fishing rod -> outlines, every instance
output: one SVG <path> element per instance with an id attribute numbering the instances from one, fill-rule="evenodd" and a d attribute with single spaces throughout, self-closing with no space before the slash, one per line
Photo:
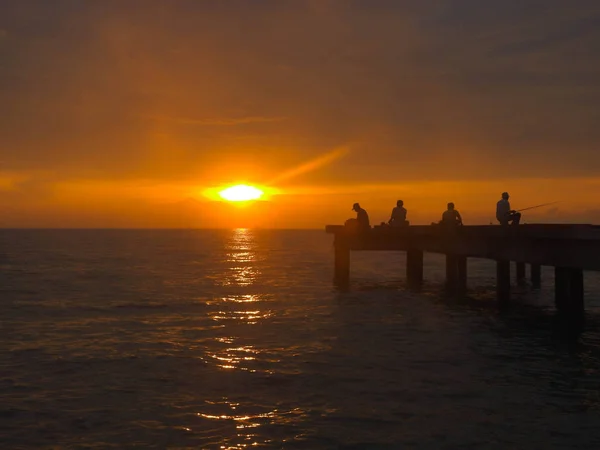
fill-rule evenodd
<path id="1" fill-rule="evenodd" d="M 519 212 L 524 211 L 541 207 L 551 205 L 558 203 L 560 203 L 560 201 L 556 201 L 554 202 L 546 203 L 534 206 L 528 207 L 521 209 L 515 211 Z"/>

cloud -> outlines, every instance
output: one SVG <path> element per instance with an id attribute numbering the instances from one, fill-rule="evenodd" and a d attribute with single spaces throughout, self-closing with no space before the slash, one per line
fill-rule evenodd
<path id="1" fill-rule="evenodd" d="M 11 71 L 4 89 L 12 113 L 0 131 L 18 150 L 7 157 L 13 163 L 79 167 L 83 171 L 95 166 L 110 171 L 115 158 L 123 172 L 139 167 L 139 161 L 151 159 L 147 145 L 157 133 L 173 135 L 192 150 L 179 153 L 182 166 L 201 164 L 215 148 L 226 157 L 243 125 L 274 125 L 253 139 L 251 151 L 276 145 L 309 158 L 344 141 L 363 140 L 371 143 L 372 150 L 363 159 L 385 160 L 384 171 L 399 163 L 422 167 L 434 178 L 443 175 L 457 150 L 468 165 L 461 168 L 460 177 L 476 177 L 498 158 L 508 154 L 513 158 L 513 170 L 527 174 L 595 171 L 600 163 L 591 153 L 600 140 L 595 109 L 599 93 L 593 24 L 598 7 L 585 0 L 575 13 L 561 2 L 522 2 L 514 0 L 487 5 L 471 0 L 438 0 L 425 6 L 414 1 L 367 4 L 360 2 L 263 2 L 260 8 L 215 6 L 190 1 L 178 7 L 150 0 L 142 11 L 127 0 L 98 9 L 93 3 L 75 9 L 64 2 L 50 12 L 58 25 L 31 29 L 25 15 L 5 10 L 6 24 L 22 30 L 14 48 L 16 64 L 2 66 Z M 40 1 L 31 2 L 26 12 L 49 11 Z M 561 151 L 568 145 L 573 157 L 565 161 Z M 345 160 L 349 171 L 360 155 Z M 407 176 L 423 177 L 422 171 L 411 171 Z M 227 138 L 219 134 L 219 127 L 228 128 Z M 268 158 L 284 163 L 285 156 Z M 39 149 L 41 141 L 52 150 Z M 575 32 L 582 23 L 586 32 Z M 171 129 L 178 124 L 191 126 Z"/>
<path id="2" fill-rule="evenodd" d="M 42 178 L 39 173 L 30 173 L 22 171 L 0 171 L 0 191 L 17 191 L 21 189 L 29 182 L 33 180 Z"/>
<path id="3" fill-rule="evenodd" d="M 221 118 L 213 118 L 199 119 L 179 117 L 152 116 L 149 118 L 159 121 L 163 121 L 184 124 L 206 126 L 230 126 L 261 123 L 274 123 L 281 122 L 288 119 L 285 117 L 266 117 L 258 116 L 236 117 L 229 118 L 225 117 Z"/>

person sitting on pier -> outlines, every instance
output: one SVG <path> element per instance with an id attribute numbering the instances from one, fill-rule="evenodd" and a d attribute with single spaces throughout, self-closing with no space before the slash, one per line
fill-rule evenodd
<path id="1" fill-rule="evenodd" d="M 509 194 L 503 191 L 501 200 L 497 202 L 496 218 L 502 226 L 508 226 L 512 221 L 512 225 L 518 225 L 520 221 L 521 215 L 518 211 L 511 210 L 509 200 Z"/>
<path id="2" fill-rule="evenodd" d="M 404 208 L 404 204 L 402 200 L 397 200 L 397 206 L 393 208 L 390 219 L 388 222 L 389 225 L 396 227 L 401 226 L 406 226 L 410 223 L 406 220 L 407 212 L 406 208 Z"/>
<path id="3" fill-rule="evenodd" d="M 369 217 L 365 209 L 361 208 L 359 204 L 360 203 L 354 203 L 353 207 L 352 209 L 357 212 L 357 218 L 356 218 L 358 225 L 359 230 L 363 231 L 366 230 L 370 230 L 370 226 Z"/>
<path id="4" fill-rule="evenodd" d="M 440 223 L 445 226 L 452 227 L 461 226 L 463 225 L 461 216 L 459 212 L 455 208 L 455 204 L 451 202 L 447 204 L 447 210 L 443 213 L 441 222 Z"/>

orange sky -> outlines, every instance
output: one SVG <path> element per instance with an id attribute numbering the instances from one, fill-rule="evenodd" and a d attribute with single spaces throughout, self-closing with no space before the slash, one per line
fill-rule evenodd
<path id="1" fill-rule="evenodd" d="M 562 203 L 526 214 L 524 221 L 567 222 L 600 222 L 600 25 L 600 3 L 580 0 L 576 9 L 561 0 L 485 2 L 470 0 L 405 1 L 309 1 L 215 2 L 139 0 L 73 2 L 68 0 L 23 2 L 15 0 L 1 3 L 0 9 L 0 97 L 3 113 L 0 130 L 0 227 L 238 227 L 317 228 L 352 217 L 351 204 L 358 200 L 369 212 L 374 223 L 386 220 L 397 199 L 404 199 L 412 224 L 437 221 L 447 202 L 454 201 L 467 223 L 489 223 L 501 191 L 509 190 L 514 209 L 557 200 Z M 206 189 L 238 182 L 270 186 L 279 193 L 264 201 L 243 207 L 211 201 L 202 194 Z"/>

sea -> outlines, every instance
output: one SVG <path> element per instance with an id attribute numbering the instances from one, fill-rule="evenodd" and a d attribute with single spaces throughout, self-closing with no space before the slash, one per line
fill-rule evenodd
<path id="1" fill-rule="evenodd" d="M 600 449 L 600 274 L 585 273 L 587 328 L 578 340 L 567 339 L 557 331 L 553 295 L 553 268 L 543 268 L 541 289 L 514 284 L 511 307 L 500 310 L 495 300 L 495 263 L 471 258 L 468 263 L 469 293 L 459 298 L 444 291 L 444 259 L 440 255 L 425 254 L 424 283 L 419 290 L 406 285 L 404 253 L 358 252 L 351 255 L 351 284 L 344 288 L 333 284 L 333 238 L 320 230 L 0 230 L 0 448 L 5 449 L 391 449 Z"/>

